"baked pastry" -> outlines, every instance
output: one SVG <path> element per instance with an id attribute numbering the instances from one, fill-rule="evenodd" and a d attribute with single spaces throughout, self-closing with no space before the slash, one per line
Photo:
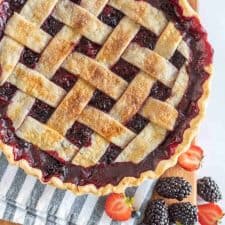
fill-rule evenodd
<path id="1" fill-rule="evenodd" d="M 168 168 L 176 164 L 178 156 L 188 148 L 197 131 L 198 126 L 204 114 L 205 103 L 208 96 L 213 51 L 207 40 L 207 35 L 200 23 L 198 15 L 185 0 L 26 0 L 2 0 L 0 6 L 0 113 L 0 148 L 11 162 L 22 168 L 29 174 L 36 176 L 42 181 L 64 189 L 68 189 L 78 194 L 91 193 L 102 195 L 112 192 L 121 192 L 128 186 L 137 185 L 147 178 L 157 178 Z"/>

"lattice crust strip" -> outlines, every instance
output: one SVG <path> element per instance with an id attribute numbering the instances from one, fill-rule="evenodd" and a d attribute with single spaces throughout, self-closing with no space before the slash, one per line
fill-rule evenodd
<path id="1" fill-rule="evenodd" d="M 74 74 L 78 74 L 80 78 L 85 80 L 96 88 L 104 92 L 111 97 L 115 99 L 117 99 L 120 97 L 127 87 L 127 82 L 115 74 L 105 67 L 94 60 L 80 53 L 74 52 L 67 59 L 64 63 L 63 68 Z"/>
<path id="2" fill-rule="evenodd" d="M 168 22 L 163 13 L 144 1 L 126 0 L 82 0 L 79 6 L 68 0 L 28 0 L 20 13 L 14 13 L 6 27 L 6 34 L 0 43 L 0 63 L 2 67 L 2 75 L 0 79 L 1 84 L 7 80 L 19 89 L 13 98 L 6 113 L 12 120 L 18 136 L 30 142 L 47 151 L 57 151 L 60 157 L 67 161 L 84 166 L 92 166 L 99 162 L 108 147 L 112 143 L 124 149 L 117 158 L 116 162 L 130 161 L 138 163 L 158 146 L 164 140 L 168 130 L 173 130 L 178 114 L 176 108 L 185 92 L 188 84 L 188 76 L 185 66 L 179 70 L 169 61 L 177 50 L 189 61 L 189 48 L 183 40 L 182 36 L 172 23 Z M 66 133 L 76 121 L 80 122 L 93 130 L 92 139 L 92 145 L 79 149 L 66 139 Z M 54 112 L 45 125 L 28 115 L 36 98 L 55 108 Z M 140 69 L 133 80 L 129 83 L 110 70 L 121 58 Z M 125 14 L 114 30 L 97 18 L 107 4 L 119 10 Z M 74 75 L 77 79 L 76 83 L 68 93 L 51 81 L 56 72 L 61 67 L 65 69 Z M 108 96 L 117 101 L 108 114 L 100 110 L 88 105 L 96 90 L 100 90 Z M 142 27 L 146 28 L 159 37 L 153 50 L 143 47 L 132 41 Z M 83 36 L 102 46 L 95 59 L 73 50 Z M 40 59 L 34 69 L 28 68 L 19 62 L 24 46 L 40 54 Z M 171 89 L 172 95 L 165 101 L 161 101 L 148 96 L 157 80 Z M 40 27 L 50 14 L 64 24 L 62 28 L 53 38 Z M 136 134 L 124 125 L 138 113 L 150 121 L 140 133 Z"/>
<path id="3" fill-rule="evenodd" d="M 151 76 L 165 84 L 167 86 L 172 87 L 173 84 L 176 78 L 177 70 L 170 62 L 153 51 L 149 49 L 142 47 L 135 43 L 133 43 L 129 45 L 122 57 L 127 61 L 132 64 L 139 68 Z"/>
<path id="4" fill-rule="evenodd" d="M 26 19 L 26 20 L 36 24 L 36 25 L 40 27 L 47 18 L 51 13 L 55 6 L 58 0 L 47 0 L 49 1 L 43 0 L 28 0 L 22 9 L 20 13 L 20 15 Z"/>
<path id="5" fill-rule="evenodd" d="M 43 52 L 36 67 L 37 72 L 38 71 L 49 79 L 51 79 L 59 68 L 63 62 L 70 54 L 74 47 L 75 43 L 78 43 L 81 37 L 77 32 L 68 27 L 64 26 L 60 31 L 50 42 Z"/>
<path id="6" fill-rule="evenodd" d="M 35 102 L 35 98 L 32 97 L 20 91 L 17 91 L 11 102 L 11 103 L 8 107 L 7 111 L 7 115 L 13 122 L 13 126 L 17 129 L 20 127 L 30 111 L 32 107 Z"/>
<path id="7" fill-rule="evenodd" d="M 104 154 L 106 150 L 110 143 L 96 133 L 92 135 L 92 142 L 91 146 L 81 148 L 74 158 L 72 162 L 72 163 L 86 167 L 92 166 L 98 163 L 101 158 Z"/>
<path id="8" fill-rule="evenodd" d="M 147 98 L 153 85 L 155 82 L 155 80 L 148 76 L 146 73 L 140 72 L 133 80 L 124 93 L 111 110 L 110 115 L 118 121 L 123 124 L 124 124 L 132 118 L 138 111 L 142 106 Z"/>
<path id="9" fill-rule="evenodd" d="M 20 58 L 20 56 L 23 50 L 23 46 L 10 38 L 6 36 L 4 36 L 0 43 L 0 56 L 1 68 L 0 85 L 4 83 L 12 73 L 14 69 Z"/>
<path id="10" fill-rule="evenodd" d="M 96 59 L 103 64 L 108 67 L 110 67 L 114 65 L 118 60 L 129 44 L 135 36 L 140 28 L 140 26 L 135 23 L 130 19 L 128 17 L 124 17 L 117 26 L 104 44 L 98 55 Z"/>
<path id="11" fill-rule="evenodd" d="M 111 27 L 108 26 L 103 23 L 99 20 L 92 14 L 88 12 L 88 11 L 77 5 L 72 3 L 70 0 L 60 0 L 56 5 L 56 7 L 54 11 L 53 16 L 65 24 L 74 29 L 75 29 L 81 34 L 86 37 L 87 37 L 94 42 L 95 42 L 99 44 L 105 43 L 104 42 L 112 30 Z"/>
<path id="12" fill-rule="evenodd" d="M 14 14 L 10 19 L 7 24 L 5 31 L 6 34 L 18 42 L 27 47 L 39 53 L 43 50 L 50 40 L 51 36 L 46 33 L 41 29 L 35 25 L 35 24 L 28 21 L 23 17 L 20 15 L 16 13 L 14 13 Z"/>
<path id="13" fill-rule="evenodd" d="M 62 136 L 58 134 L 55 130 L 53 130 L 39 122 L 31 117 L 28 116 L 25 120 L 21 127 L 16 131 L 16 133 L 19 137 L 28 141 L 43 149 L 50 151 L 57 151 L 57 152 L 61 158 L 67 161 L 71 159 L 74 155 L 77 150 L 78 149 L 74 146 Z"/>
<path id="14" fill-rule="evenodd" d="M 165 27 L 167 23 L 167 21 L 163 13 L 156 9 L 146 2 L 142 1 L 139 2 L 134 0 L 128 0 L 130 1 L 124 0 L 110 0 L 109 3 L 112 6 L 123 12 L 123 13 L 129 17 L 134 21 L 139 24 L 154 32 L 154 33 L 158 35 L 162 32 Z"/>
<path id="15" fill-rule="evenodd" d="M 35 97 L 41 100 L 54 107 L 55 107 L 59 104 L 61 100 L 66 94 L 66 93 L 63 89 L 51 82 L 42 75 L 36 71 L 34 70 L 29 69 L 25 66 L 24 65 L 19 63 L 15 68 L 14 72 L 12 74 L 9 78 L 9 82 L 13 84 L 28 95 Z"/>

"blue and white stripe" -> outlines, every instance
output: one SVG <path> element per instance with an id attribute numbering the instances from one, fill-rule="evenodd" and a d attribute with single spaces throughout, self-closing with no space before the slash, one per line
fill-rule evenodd
<path id="1" fill-rule="evenodd" d="M 9 165 L 3 154 L 0 153 L 0 219 L 4 219 L 25 225 L 134 225 L 138 222 L 134 219 L 124 223 L 119 223 L 111 220 L 104 211 L 105 197 L 97 197 L 92 195 L 76 196 L 70 192 L 56 189 L 42 184 L 33 177 L 25 175 L 24 172 L 16 167 Z M 135 196 L 135 207 L 138 209 L 144 210 L 145 205 L 150 197 L 152 189 L 152 182 L 148 181 L 138 188 L 131 188 L 127 189 L 127 194 Z"/>

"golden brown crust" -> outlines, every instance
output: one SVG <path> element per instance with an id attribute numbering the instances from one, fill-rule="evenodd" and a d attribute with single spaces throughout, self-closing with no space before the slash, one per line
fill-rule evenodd
<path id="1" fill-rule="evenodd" d="M 57 70 L 61 65 L 66 58 L 71 52 L 74 47 L 74 43 L 78 42 L 81 36 L 71 29 L 65 26 L 61 29 L 61 30 L 51 41 L 48 45 L 43 52 L 35 69 L 44 75 L 49 79 L 51 79 Z"/>
<path id="2" fill-rule="evenodd" d="M 111 34 L 110 36 L 104 44 L 97 56 L 96 60 L 108 67 L 110 67 L 114 65 L 119 59 L 122 54 L 135 36 L 141 26 L 138 25 L 133 21 L 127 17 L 124 17 L 120 22 L 118 25 Z"/>
<path id="3" fill-rule="evenodd" d="M 87 0 L 82 0 L 80 4 L 81 6 L 90 12 L 95 15 L 97 15 L 101 12 L 108 2 L 108 0 L 91 0 L 93 1 Z"/>
<path id="4" fill-rule="evenodd" d="M 37 25 L 41 26 L 53 9 L 57 1 L 58 0 L 48 0 L 50 1 L 42 0 L 28 0 L 27 2 L 22 9 L 20 13 L 20 15 L 24 17 L 25 19 L 37 24 Z"/>
<path id="5" fill-rule="evenodd" d="M 135 43 L 133 43 L 129 45 L 122 57 L 127 61 L 132 64 L 139 68 L 150 76 L 157 79 L 158 80 L 165 84 L 166 86 L 171 87 L 173 84 L 176 77 L 177 69 L 167 60 L 166 59 L 155 52 L 149 49 L 142 47 Z"/>
<path id="6" fill-rule="evenodd" d="M 178 46 L 182 39 L 182 36 L 179 30 L 176 29 L 175 25 L 171 22 L 169 22 L 169 23 L 163 32 L 160 36 L 156 44 L 154 51 L 158 53 L 160 55 L 167 59 L 170 59 L 173 55 Z"/>
<path id="7" fill-rule="evenodd" d="M 155 80 L 150 77 L 146 74 L 142 72 L 139 72 L 128 87 L 124 93 L 116 103 L 110 112 L 110 115 L 116 119 L 118 121 L 123 124 L 124 124 L 130 120 L 140 109 L 144 102 L 146 100 L 155 81 Z"/>
<path id="8" fill-rule="evenodd" d="M 52 149 L 58 153 L 59 157 L 65 160 L 66 161 L 70 160 L 74 155 L 77 150 L 78 149 L 74 146 L 66 139 L 56 131 L 43 124 L 29 116 L 27 116 L 20 128 L 16 130 L 17 137 L 18 135 L 21 139 L 26 140 L 30 143 L 31 143 L 46 151 L 52 151 Z"/>
<path id="9" fill-rule="evenodd" d="M 165 27 L 167 23 L 167 21 L 163 13 L 146 2 L 145 1 L 141 1 L 129 0 L 130 1 L 124 0 L 110 0 L 109 4 L 116 8 L 120 10 L 126 15 L 136 22 L 140 24 L 148 29 L 152 31 L 156 34 L 159 35 Z"/>
<path id="10" fill-rule="evenodd" d="M 51 180 L 47 183 L 61 189 L 65 189 L 69 190 L 78 195 L 82 195 L 88 193 L 92 193 L 96 195 L 106 195 L 112 192 L 120 193 L 124 191 L 128 186 L 137 186 L 141 184 L 144 180 L 149 179 L 153 179 L 158 177 L 162 175 L 167 169 L 176 165 L 179 155 L 184 152 L 188 149 L 192 141 L 195 137 L 197 133 L 199 124 L 203 118 L 205 113 L 206 101 L 207 101 L 210 89 L 210 85 L 212 72 L 212 65 L 207 68 L 207 71 L 210 71 L 210 78 L 204 83 L 203 87 L 204 93 L 198 102 L 198 107 L 199 105 L 200 112 L 196 118 L 191 121 L 190 128 L 187 129 L 184 134 L 182 143 L 178 146 L 176 150 L 176 154 L 169 160 L 165 160 L 160 162 L 155 171 L 149 171 L 142 173 L 139 178 L 129 177 L 124 177 L 116 187 L 110 184 L 100 188 L 96 188 L 93 184 L 83 186 L 79 186 L 69 183 L 64 183 L 59 179 L 55 177 L 51 179 Z M 0 140 L 0 147 L 6 156 L 10 163 L 18 166 L 24 170 L 28 174 L 35 176 L 42 181 L 42 172 L 38 169 L 33 168 L 29 166 L 28 162 L 25 160 L 15 161 L 13 154 L 12 147 L 4 144 Z"/>
<path id="11" fill-rule="evenodd" d="M 93 166 L 97 164 L 101 157 L 104 155 L 105 151 L 109 145 L 109 142 L 108 142 L 98 134 L 94 133 L 92 136 L 92 143 L 90 146 L 86 147 L 82 147 L 75 156 L 72 162 L 74 164 L 79 165 L 85 167 Z"/>
<path id="12" fill-rule="evenodd" d="M 70 27 L 74 28 L 76 30 L 81 34 L 87 37 L 94 42 L 101 44 L 103 43 L 111 32 L 112 28 L 98 20 L 95 16 L 76 4 L 73 4 L 71 1 L 67 0 L 60 0 L 56 5 L 55 9 L 53 13 L 53 16 L 62 22 Z"/>
<path id="13" fill-rule="evenodd" d="M 76 74 L 81 78 L 85 80 L 92 85 L 105 93 L 114 99 L 118 99 L 127 87 L 127 82 L 112 72 L 107 68 L 94 60 L 80 53 L 76 52 L 75 52 L 69 56 L 66 60 L 63 65 L 63 68 L 74 74 Z"/>
<path id="14" fill-rule="evenodd" d="M 41 29 L 35 24 L 30 22 L 26 20 L 20 15 L 16 13 L 14 13 L 14 14 L 10 19 L 7 24 L 5 31 L 6 34 L 11 37 L 15 40 L 36 52 L 40 53 L 45 47 L 49 41 L 51 37 Z"/>
<path id="15" fill-rule="evenodd" d="M 0 62 L 1 68 L 0 85 L 4 83 L 6 81 L 13 71 L 18 61 L 23 50 L 23 46 L 18 43 L 12 39 L 6 36 L 4 36 L 0 43 Z"/>
<path id="16" fill-rule="evenodd" d="M 169 130 L 173 130 L 176 120 L 178 116 L 178 113 L 176 109 L 167 103 L 165 102 L 160 101 L 151 97 L 146 101 L 146 102 L 142 109 L 141 110 L 140 114 L 147 118 L 154 123 L 164 128 Z"/>
<path id="17" fill-rule="evenodd" d="M 31 96 L 35 97 L 49 104 L 49 105 L 54 107 L 57 106 L 66 93 L 63 89 L 47 79 L 41 74 L 34 70 L 30 69 L 22 64 L 18 63 L 12 75 L 8 79 L 10 83 L 11 83 L 27 94 Z"/>
<path id="18" fill-rule="evenodd" d="M 71 127 L 93 96 L 94 90 L 89 84 L 84 81 L 80 79 L 79 79 L 71 90 L 67 95 L 62 101 L 46 124 L 60 133 L 60 134 L 65 135 L 67 130 Z"/>
<path id="19" fill-rule="evenodd" d="M 208 97 L 212 71 L 212 64 L 204 69 L 210 74 L 210 78 L 204 83 L 203 88 L 203 94 L 199 100 L 198 105 L 201 112 L 191 121 L 190 126 L 187 130 L 185 130 L 182 143 L 178 146 L 176 150 L 176 154 L 168 160 L 161 161 L 157 167 L 155 171 L 149 171 L 142 173 L 139 178 L 130 177 L 126 177 L 121 180 L 118 185 L 114 186 L 110 184 L 100 188 L 96 188 L 93 184 L 82 186 L 77 186 L 73 184 L 69 183 L 64 183 L 59 179 L 55 177 L 51 179 L 48 183 L 56 187 L 63 189 L 67 189 L 79 195 L 87 193 L 92 193 L 98 195 L 103 195 L 107 194 L 111 192 L 123 192 L 127 186 L 136 186 L 148 178 L 156 178 L 160 176 L 165 170 L 175 165 L 179 156 L 182 152 L 186 151 L 190 145 L 193 139 L 196 135 L 198 128 L 200 122 L 204 116 L 205 110 L 206 101 Z M 20 167 L 26 171 L 26 173 L 37 177 L 41 180 L 42 178 L 42 172 L 38 169 L 33 168 L 29 166 L 28 162 L 25 160 L 15 161 L 13 154 L 12 147 L 8 146 L 4 144 L 0 140 L 0 147 L 8 159 L 11 163 Z M 179 2 L 185 10 L 185 14 L 191 16 L 197 16 L 195 12 L 188 7 L 186 0 L 179 0 Z"/>
<path id="20" fill-rule="evenodd" d="M 107 140 L 117 145 L 118 146 L 123 147 L 125 146 L 134 138 L 135 134 L 127 128 L 111 117 L 107 114 L 91 106 L 87 106 L 83 111 L 81 115 L 79 116 L 78 121 L 86 125 L 95 131 Z M 96 119 L 93 119 L 93 115 L 94 117 Z"/>

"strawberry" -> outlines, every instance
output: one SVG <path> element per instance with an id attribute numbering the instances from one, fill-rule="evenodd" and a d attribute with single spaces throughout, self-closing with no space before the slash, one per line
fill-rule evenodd
<path id="1" fill-rule="evenodd" d="M 200 169 L 199 168 L 201 164 L 201 160 L 202 162 L 204 152 L 203 151 L 201 148 L 195 145 L 192 145 L 189 150 L 181 155 L 178 160 L 179 165 L 186 170 L 190 171 L 194 171 L 198 169 Z"/>
<path id="2" fill-rule="evenodd" d="M 123 194 L 119 194 L 113 193 L 107 197 L 105 205 L 105 210 L 108 216 L 114 220 L 121 221 L 125 221 L 130 219 L 132 214 L 132 199 L 130 198 L 126 198 Z"/>
<path id="3" fill-rule="evenodd" d="M 211 203 L 207 203 L 209 204 L 199 205 L 198 207 L 198 211 L 199 223 L 202 225 L 215 225 L 219 224 L 220 220 L 223 218 L 224 214 L 221 208 L 217 204 Z"/>

